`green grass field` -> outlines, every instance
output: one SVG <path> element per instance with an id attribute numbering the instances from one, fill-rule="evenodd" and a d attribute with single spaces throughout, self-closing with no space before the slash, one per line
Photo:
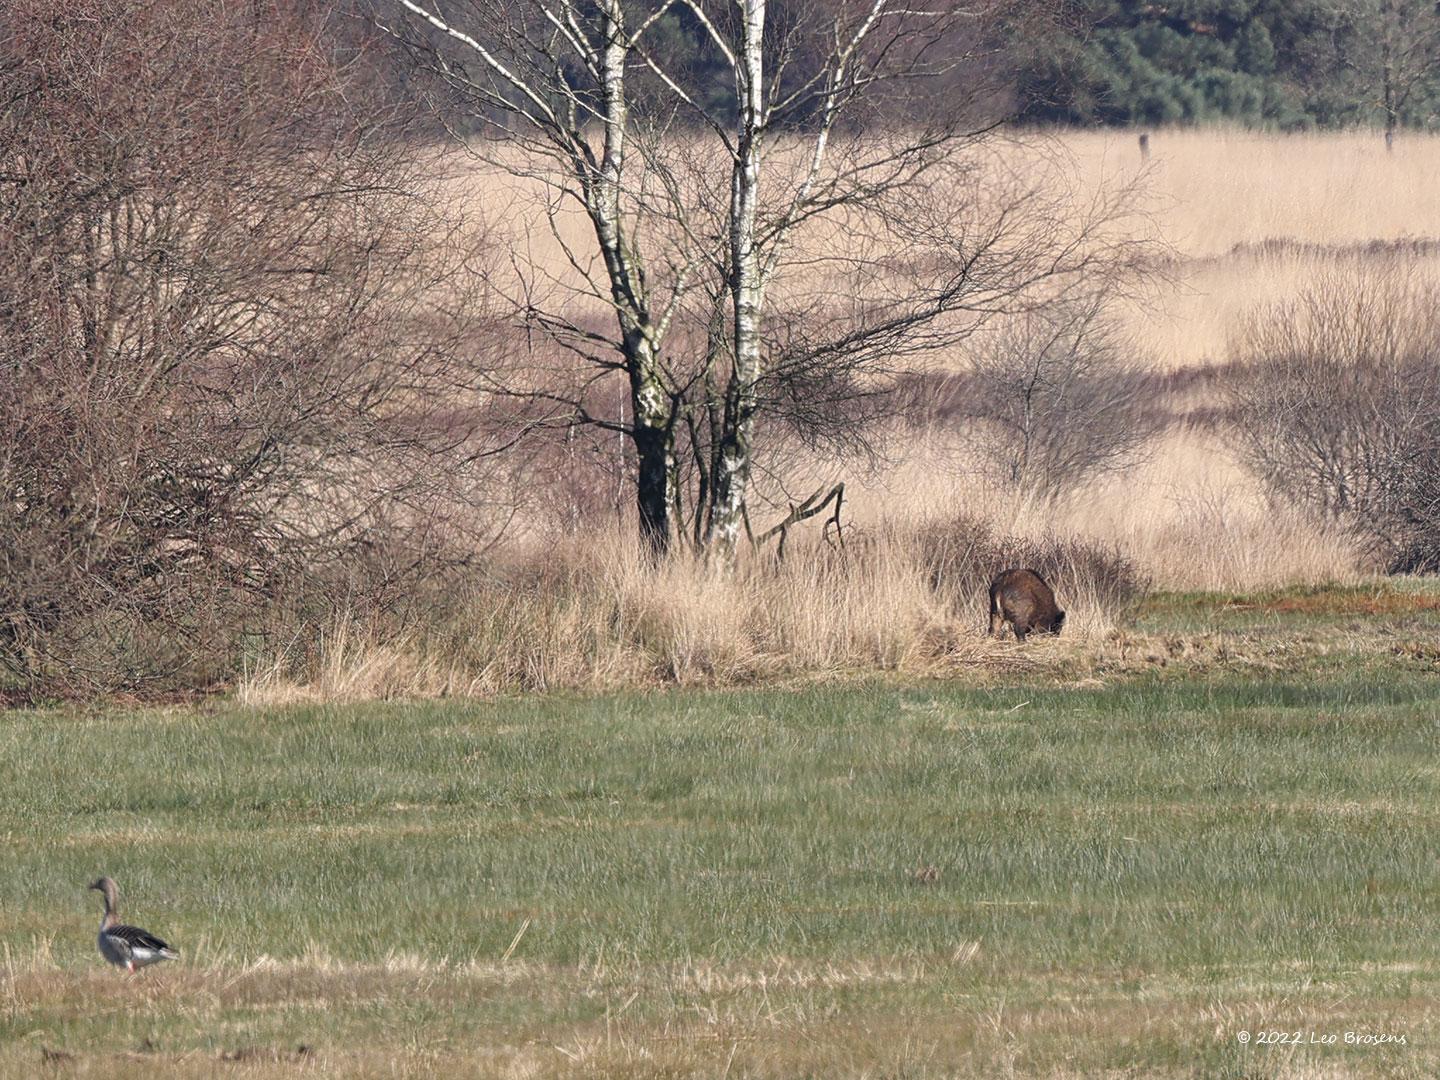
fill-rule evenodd
<path id="1" fill-rule="evenodd" d="M 1440 593 L 1413 586 L 1233 597 L 1173 596 L 1152 602 L 1127 640 L 1093 648 L 1061 641 L 1028 649 L 1024 668 L 957 672 L 954 680 L 252 711 L 235 706 L 20 710 L 0 720 L 0 1075 L 635 1076 L 1434 1076 L 1440 1065 Z M 125 916 L 172 940 L 185 958 L 129 977 L 103 965 L 93 945 L 100 897 L 83 887 L 103 872 L 119 879 Z M 1346 1045 L 1347 1034 L 1404 1036 L 1404 1043 Z M 1301 1046 L 1268 1044 L 1264 1032 L 1299 1033 Z"/>

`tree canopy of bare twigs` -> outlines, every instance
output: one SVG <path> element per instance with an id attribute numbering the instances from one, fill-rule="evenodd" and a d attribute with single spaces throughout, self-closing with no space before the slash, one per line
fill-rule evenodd
<path id="1" fill-rule="evenodd" d="M 974 447 L 997 483 L 1050 500 L 1097 476 L 1123 471 L 1142 460 L 1145 450 L 1165 423 L 1143 375 L 1149 367 L 1106 317 L 1100 298 L 1090 297 L 1079 303 L 1058 303 L 1000 321 L 975 339 L 971 359 L 970 401 L 962 413 L 970 423 Z"/>
<path id="2" fill-rule="evenodd" d="M 326 46 L 318 24 L 279 4 L 234 5 L 218 0 L 14 0 L 0 12 L 0 662 L 25 679 L 72 685 L 140 686 L 188 666 L 190 681 L 231 667 L 250 604 L 300 580 L 345 572 L 365 558 L 396 581 L 450 529 L 484 527 L 483 449 L 461 417 L 476 376 L 458 365 L 457 337 L 479 309 L 455 260 L 462 239 L 419 194 L 431 184 L 411 152 L 382 137 L 389 117 L 365 99 Z M 476 516 L 452 514 L 457 499 Z"/>
<path id="3" fill-rule="evenodd" d="M 638 521 L 653 550 L 663 552 L 683 530 L 724 564 L 733 559 L 767 435 L 783 428 L 837 449 L 866 444 L 865 420 L 882 408 L 886 378 L 959 342 L 991 316 L 1113 282 L 1139 248 L 1118 224 L 1130 209 L 1126 190 L 1069 200 L 1049 183 L 1063 173 L 1033 155 L 1023 165 L 996 140 L 1005 51 L 1041 6 L 1007 0 L 977 0 L 922 9 L 888 0 L 649 1 L 495 0 L 377 0 L 378 19 L 448 86 L 448 107 L 463 109 L 466 131 L 486 124 L 489 137 L 466 144 L 494 167 L 544 192 L 528 222 L 563 251 L 563 270 L 516 258 L 513 311 L 553 345 L 549 361 L 533 355 L 490 388 L 547 404 L 550 423 L 588 423 L 626 437 L 634 447 Z M 597 387 L 623 378 L 628 406 L 619 416 L 596 411 Z M 689 36 L 705 63 L 682 63 L 665 42 L 677 32 Z M 954 96 L 943 108 L 904 109 L 940 85 Z M 915 117 L 903 129 L 870 122 L 881 112 Z M 586 222 L 583 240 L 565 226 L 576 214 Z M 716 92 L 716 69 L 724 72 L 726 92 Z"/>

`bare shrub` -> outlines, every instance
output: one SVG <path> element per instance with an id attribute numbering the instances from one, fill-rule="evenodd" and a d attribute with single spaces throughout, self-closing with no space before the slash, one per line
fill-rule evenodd
<path id="1" fill-rule="evenodd" d="M 1387 569 L 1392 573 L 1418 573 L 1431 574 L 1440 572 L 1440 423 L 1432 422 L 1428 427 L 1423 443 L 1400 463 L 1396 474 L 1394 503 L 1397 517 L 1396 528 L 1387 552 Z"/>
<path id="2" fill-rule="evenodd" d="M 1396 569 L 1435 569 L 1440 551 L 1440 521 L 1435 512 L 1440 493 L 1433 480 L 1440 454 L 1440 287 L 1419 278 L 1408 265 L 1390 264 L 1380 269 L 1322 275 L 1294 300 L 1251 312 L 1231 348 L 1242 365 L 1233 390 L 1238 443 L 1244 460 L 1262 478 L 1277 501 L 1300 506 L 1371 541 Z"/>
<path id="3" fill-rule="evenodd" d="M 1149 392 L 1148 366 L 1105 317 L 1099 300 L 1058 303 L 1011 318 L 981 338 L 971 355 L 971 395 L 962 413 L 973 426 L 973 445 L 996 482 L 1050 499 L 1098 476 L 1122 472 L 1138 463 L 1168 417 Z"/>
<path id="4" fill-rule="evenodd" d="M 385 138 L 390 115 L 360 92 L 321 39 L 322 19 L 211 0 L 81 0 L 59 12 L 45 0 L 16 0 L 0 14 L 0 660 L 28 685 L 59 689 L 207 684 L 232 670 L 258 606 L 321 583 L 347 594 L 360 574 L 392 597 L 451 540 L 485 526 L 488 489 L 457 346 L 467 328 L 456 314 L 467 302 L 451 242 L 458 238 L 423 195 L 414 152 Z"/>

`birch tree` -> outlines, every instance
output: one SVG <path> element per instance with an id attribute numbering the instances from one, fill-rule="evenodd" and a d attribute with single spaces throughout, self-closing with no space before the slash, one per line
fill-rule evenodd
<path id="1" fill-rule="evenodd" d="M 669 0 L 636 16 L 618 0 L 576 4 L 568 0 L 477 0 L 462 6 L 466 21 L 453 23 L 426 0 L 394 0 L 394 6 L 411 21 L 380 24 L 407 44 L 468 108 L 467 127 L 480 127 L 490 139 L 475 146 L 477 155 L 516 177 L 542 185 L 549 193 L 543 218 L 579 281 L 559 304 L 534 304 L 535 279 L 546 275 L 534 265 L 517 290 L 516 310 L 523 314 L 527 329 L 538 329 L 591 366 L 597 378 L 619 370 L 629 385 L 628 419 L 591 415 L 582 392 L 565 394 L 548 385 L 525 385 L 518 392 L 562 407 L 560 414 L 628 437 L 635 451 L 637 510 L 641 534 L 654 553 L 669 548 L 676 398 L 661 361 L 666 335 L 685 288 L 688 268 L 681 265 L 662 275 L 646 229 L 656 216 L 642 212 L 644 169 L 632 166 L 639 118 L 631 109 L 630 71 L 642 61 L 646 36 L 673 5 Z M 559 214 L 568 207 L 578 208 L 588 222 L 599 267 L 558 228 Z M 615 323 L 607 335 L 587 326 L 577 312 L 590 299 L 608 307 Z M 493 389 L 516 392 L 515 383 Z"/>
<path id="2" fill-rule="evenodd" d="M 599 260 L 577 251 L 552 213 L 546 221 L 579 281 L 574 303 L 524 304 L 525 317 L 583 360 L 595 379 L 620 369 L 628 378 L 632 420 L 624 425 L 590 413 L 576 395 L 526 388 L 600 426 L 624 431 L 635 444 L 640 528 L 657 552 L 666 548 L 683 507 L 675 433 L 685 429 L 693 466 L 692 533 L 720 565 L 732 563 L 741 540 L 765 423 L 810 394 L 857 401 L 909 360 L 950 348 L 995 313 L 1109 281 L 1135 251 L 1114 230 L 1126 207 L 1123 192 L 1074 203 L 1048 187 L 1055 170 L 989 149 L 1005 110 L 997 95 L 1018 22 L 1038 9 L 1015 0 L 973 0 L 920 10 L 896 0 L 654 0 L 640 7 L 611 0 L 466 0 L 448 20 L 430 0 L 385 0 L 413 22 L 391 26 L 499 138 L 479 144 L 476 151 L 509 173 L 545 185 L 557 201 L 582 208 Z M 601 300 L 614 316 L 607 334 L 584 325 L 579 300 Z M 844 426 L 852 416 L 802 403 L 797 411 Z M 677 27 L 692 35 L 688 58 L 664 44 Z M 941 103 L 928 97 L 940 86 L 951 96 Z"/>

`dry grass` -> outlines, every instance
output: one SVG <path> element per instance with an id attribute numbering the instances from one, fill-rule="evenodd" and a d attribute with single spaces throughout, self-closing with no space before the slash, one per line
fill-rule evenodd
<path id="1" fill-rule="evenodd" d="M 1280 134 L 1209 128 L 1152 132 L 1150 165 L 1142 166 L 1133 132 L 1066 133 L 1062 140 L 1087 188 L 1144 171 L 1149 213 L 1176 254 L 1171 281 L 1128 315 L 1132 333 L 1161 366 L 1176 368 L 1208 363 L 1222 357 L 1236 321 L 1252 306 L 1290 297 L 1316 274 L 1336 263 L 1398 256 L 1415 261 L 1425 273 L 1440 276 L 1440 194 L 1432 180 L 1440 164 L 1440 135 L 1409 134 L 1387 155 L 1381 137 L 1371 132 Z"/>
<path id="2" fill-rule="evenodd" d="M 921 520 L 959 512 L 979 516 L 1006 534 L 1034 538 L 1051 533 L 1086 536 L 1121 548 L 1157 586 L 1170 589 L 1246 590 L 1294 583 L 1357 580 L 1371 568 L 1356 541 L 1318 526 L 1297 512 L 1275 507 L 1251 476 L 1231 458 L 1220 435 L 1197 429 L 1176 429 L 1162 439 L 1146 462 L 1127 474 L 1088 485 L 1057 505 L 1038 501 L 1021 492 L 999 490 L 979 479 L 963 449 L 943 431 L 931 430 L 917 435 L 906 454 L 891 467 L 852 484 L 851 509 L 859 522 L 872 527 L 888 520 Z"/>
<path id="3" fill-rule="evenodd" d="M 1393 259 L 1411 263 L 1423 276 L 1440 280 L 1440 247 L 1390 248 L 1305 246 L 1280 243 L 1234 249 L 1222 255 L 1180 259 L 1168 269 L 1172 280 L 1125 310 L 1123 320 L 1133 338 L 1144 347 L 1158 368 L 1174 370 L 1208 366 L 1224 360 L 1231 336 L 1244 316 L 1256 307 L 1290 299 L 1327 270 L 1359 268 L 1374 260 Z M 1264 235 L 1237 244 L 1255 243 L 1267 239 Z M 1440 220 L 1435 220 L 1431 232 L 1440 233 Z"/>
<path id="4" fill-rule="evenodd" d="M 1014 659 L 1014 643 L 986 640 L 985 586 L 995 571 L 1018 560 L 1047 566 L 1060 603 L 1075 612 L 1066 627 L 1066 641 L 1096 642 L 1116 629 L 1143 584 L 1107 552 L 1052 539 L 1036 550 L 1020 534 L 994 534 L 982 523 L 959 522 L 950 514 L 954 534 L 967 538 L 960 551 L 936 551 L 932 522 L 854 530 L 843 548 L 800 541 L 781 562 L 770 556 L 750 558 L 733 577 L 719 574 L 701 559 L 680 557 L 654 568 L 628 538 L 612 534 L 515 556 L 442 598 L 409 630 L 343 615 L 324 626 L 315 639 L 298 632 L 289 646 L 252 664 L 239 689 L 246 703 L 490 694 L 514 690 L 601 689 L 632 685 L 724 685 L 796 675 L 823 677 L 875 671 L 945 672 L 968 666 L 1005 665 Z"/>
<path id="5" fill-rule="evenodd" d="M 1147 976 L 1106 975 L 1076 978 L 1040 971 L 1006 971 L 1012 994 L 976 993 L 979 978 L 1003 979 L 977 942 L 960 942 L 953 957 L 811 964 L 778 958 L 759 966 L 696 964 L 649 972 L 533 965 L 405 970 L 389 965 L 251 964 L 176 971 L 118 986 L 110 972 L 35 971 L 14 978 L 11 987 L 35 1013 L 54 1014 L 103 998 L 111 1014 L 156 1016 L 162 1026 L 107 1049 L 56 1045 L 51 1034 L 18 1040 L 0 1051 L 0 1068 L 7 1075 L 230 1077 L 332 1076 L 369 1077 L 491 1076 L 538 1079 L 552 1077 L 884 1075 L 1081 1077 L 1136 1074 L 1119 1066 L 1128 1046 L 1148 1077 L 1197 1076 L 1184 1059 L 1206 1060 L 1208 1075 L 1259 1075 L 1312 1080 L 1324 1077 L 1424 1076 L 1438 1061 L 1425 1036 L 1440 1024 L 1433 997 L 1400 994 L 1356 1002 L 1275 991 L 1273 974 L 1240 967 L 1192 997 Z M 1243 1049 L 1234 1043 L 1237 1030 L 1325 1033 L 1353 1030 L 1407 1034 L 1404 1046 Z M 597 1001 L 599 1017 L 546 1024 L 496 1024 L 497 1000 L 507 995 L 560 1010 L 567 1001 Z M 406 1001 L 430 1004 L 423 1038 L 394 1038 L 360 1020 L 377 1010 L 405 1013 Z M 164 1028 L 210 1027 L 225 1034 L 203 1046 L 165 1034 Z M 958 1008 L 928 1000 L 936 986 L 957 992 Z M 310 1043 L 284 1029 L 308 1026 L 321 1037 Z"/>
<path id="6" fill-rule="evenodd" d="M 846 562 L 831 570 L 820 560 L 794 559 L 778 571 L 754 562 L 732 580 L 716 576 L 700 561 L 682 558 L 653 570 L 630 542 L 610 534 L 586 544 L 520 558 L 490 582 L 473 582 L 445 614 L 402 636 L 340 616 L 308 657 L 283 654 L 269 658 L 242 683 L 241 696 L 249 702 L 300 699 L 346 700 L 413 695 L 487 694 L 512 690 L 592 689 L 671 682 L 683 685 L 744 682 L 801 671 L 820 674 L 859 670 L 891 670 L 978 660 L 984 647 L 959 647 L 963 634 L 925 583 L 921 570 L 894 551 L 881 551 L 868 563 Z"/>
<path id="7" fill-rule="evenodd" d="M 1388 156 L 1379 134 L 1362 131 L 1286 135 L 1219 128 L 1152 132 L 1149 171 L 1152 210 L 1164 234 L 1184 258 L 1226 257 L 1236 246 L 1283 238 L 1324 246 L 1361 246 L 1377 241 L 1440 236 L 1440 194 L 1433 181 L 1440 159 L 1440 135 L 1408 133 Z M 1066 133 L 1062 140 L 1088 178 L 1124 175 L 1142 168 L 1135 137 L 1130 131 Z"/>
<path id="8" fill-rule="evenodd" d="M 1440 168 L 1440 136 L 1409 135 L 1387 156 L 1381 138 L 1369 132 L 1286 135 L 1205 129 L 1153 132 L 1152 160 L 1143 166 L 1133 132 L 1066 133 L 1057 140 L 1073 160 L 1075 176 L 1086 190 L 1144 173 L 1148 212 L 1174 254 L 1167 277 L 1122 314 L 1131 339 L 1159 370 L 1181 373 L 1222 363 L 1241 320 L 1255 307 L 1293 296 L 1322 273 L 1397 261 L 1424 277 L 1440 278 L 1440 193 L 1431 179 Z M 1354 540 L 1271 501 L 1231 453 L 1223 432 L 1183 424 L 1163 438 L 1140 469 L 1076 492 L 1061 507 L 1038 506 L 1022 493 L 995 491 L 976 481 L 974 465 L 945 432 L 919 432 L 887 471 L 851 485 L 854 511 L 865 520 L 921 516 L 956 509 L 982 514 L 1002 529 L 1029 536 L 1052 528 L 1121 545 L 1162 588 L 1240 590 L 1294 583 L 1356 580 L 1377 569 Z M 1156 406 L 1200 415 L 1216 406 L 1213 387 L 1206 386 Z"/>

